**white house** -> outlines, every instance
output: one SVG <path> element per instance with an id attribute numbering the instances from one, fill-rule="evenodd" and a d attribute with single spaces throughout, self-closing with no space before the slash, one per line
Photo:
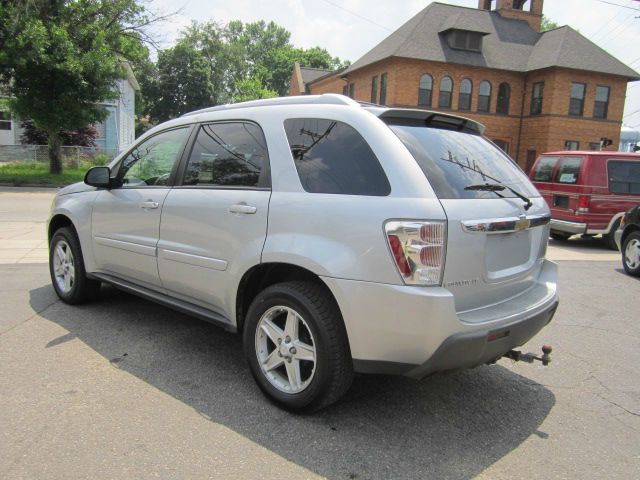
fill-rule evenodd
<path id="1" fill-rule="evenodd" d="M 128 62 L 123 62 L 126 74 L 125 78 L 118 80 L 117 85 L 118 97 L 101 103 L 108 112 L 108 118 L 96 125 L 98 132 L 96 143 L 97 147 L 107 153 L 113 155 L 128 147 L 135 140 L 135 92 L 139 91 L 140 87 Z M 19 119 L 12 118 L 9 110 L 0 110 L 0 145 L 20 145 L 20 139 L 22 132 Z"/>

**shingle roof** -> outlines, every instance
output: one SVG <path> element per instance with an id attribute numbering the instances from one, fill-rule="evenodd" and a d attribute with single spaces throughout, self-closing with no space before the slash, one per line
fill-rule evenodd
<path id="1" fill-rule="evenodd" d="M 306 84 L 326 75 L 334 71 L 324 69 L 320 69 L 308 67 L 300 67 L 303 83 Z"/>
<path id="2" fill-rule="evenodd" d="M 573 29 L 567 26 L 542 33 L 534 31 L 526 21 L 502 17 L 498 12 L 455 6 L 439 3 L 432 3 L 408 21 L 349 67 L 347 73 L 392 56 L 459 64 L 522 72 L 555 66 L 623 76 L 633 80 L 640 80 L 640 75 Z M 483 39 L 482 53 L 451 49 L 441 33 L 451 29 L 469 30 L 486 33 Z"/>

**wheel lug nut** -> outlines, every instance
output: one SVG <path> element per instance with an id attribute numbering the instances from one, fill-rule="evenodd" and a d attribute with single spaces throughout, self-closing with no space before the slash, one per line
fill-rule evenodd
<path id="1" fill-rule="evenodd" d="M 291 354 L 296 354 L 297 352 L 297 351 L 295 347 L 291 347 L 290 350 L 289 350 Z"/>
<path id="2" fill-rule="evenodd" d="M 290 338 L 289 336 L 286 336 L 285 341 L 287 343 L 289 343 L 291 339 Z"/>
<path id="3" fill-rule="evenodd" d="M 287 362 L 290 363 L 291 363 L 292 360 L 291 357 L 287 357 Z"/>
<path id="4" fill-rule="evenodd" d="M 282 338 L 278 338 L 278 344 L 281 344 L 282 342 Z"/>

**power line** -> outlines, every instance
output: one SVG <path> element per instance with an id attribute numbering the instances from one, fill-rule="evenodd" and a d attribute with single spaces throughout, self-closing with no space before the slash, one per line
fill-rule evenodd
<path id="1" fill-rule="evenodd" d="M 640 109 L 639 109 L 629 114 L 623 116 L 625 117 L 622 118 L 626 118 L 634 115 L 638 113 L 640 113 Z"/>
<path id="2" fill-rule="evenodd" d="M 594 43 L 595 42 L 597 41 L 596 37 L 604 30 L 609 26 L 609 24 L 621 14 L 625 14 L 623 10 L 616 10 L 616 12 L 607 20 L 601 23 L 600 28 L 599 28 L 591 35 L 591 39 Z M 606 30 L 605 32 L 605 36 L 606 36 Z"/>
<path id="3" fill-rule="evenodd" d="M 640 9 L 632 7 L 625 5 L 623 5 L 605 0 L 595 0 L 601 3 L 616 6 L 622 8 L 624 8 L 638 12 L 640 12 Z"/>
<path id="4" fill-rule="evenodd" d="M 345 8 L 340 5 L 328 0 L 321 0 L 326 3 L 357 17 L 374 25 L 384 29 L 388 31 L 392 32 L 395 31 L 391 29 L 368 18 L 358 13 L 351 10 Z"/>

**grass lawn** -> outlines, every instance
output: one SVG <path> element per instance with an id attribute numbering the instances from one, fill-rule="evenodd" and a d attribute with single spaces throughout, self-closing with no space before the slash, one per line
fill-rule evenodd
<path id="1" fill-rule="evenodd" d="M 86 172 L 91 165 L 80 165 L 80 168 L 72 168 L 68 167 L 64 168 L 62 173 L 58 175 L 51 175 L 49 172 L 49 167 L 48 163 L 38 162 L 12 162 L 10 163 L 0 163 L 0 183 L 18 185 L 24 185 L 29 184 L 36 185 L 63 186 L 82 181 Z"/>

